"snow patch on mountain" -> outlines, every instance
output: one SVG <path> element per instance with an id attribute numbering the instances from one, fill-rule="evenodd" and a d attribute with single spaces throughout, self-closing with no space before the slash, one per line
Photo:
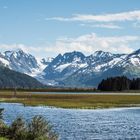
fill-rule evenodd
<path id="1" fill-rule="evenodd" d="M 30 54 L 29 53 L 25 53 L 23 50 L 19 49 L 18 50 L 12 51 L 6 51 L 2 54 L 0 56 L 0 61 L 2 65 L 3 63 L 3 65 L 8 67 L 13 70 L 23 73 L 24 73 L 33 77 L 35 77 L 40 74 L 41 74 L 43 70 L 44 70 L 47 65 L 40 60 L 41 59 L 36 58 Z"/>
<path id="2" fill-rule="evenodd" d="M 92 55 L 86 56 L 83 53 L 75 51 L 74 52 L 70 52 L 63 54 L 64 55 L 60 54 L 58 56 L 54 58 L 48 57 L 41 59 L 35 57 L 28 53 L 26 53 L 22 50 L 11 51 L 7 51 L 2 54 L 0 54 L 0 64 L 1 64 L 8 67 L 13 70 L 23 73 L 27 74 L 34 77 L 43 83 L 50 85 L 63 85 L 68 84 L 77 86 L 76 85 L 78 80 L 80 86 L 80 82 L 85 83 L 85 85 L 88 85 L 88 83 L 92 83 L 91 81 L 96 79 L 97 81 L 102 79 L 103 77 L 111 75 L 112 76 L 117 74 L 126 74 L 130 76 L 132 75 L 136 76 L 140 74 L 140 49 L 130 54 L 113 54 L 108 52 L 98 51 L 94 52 Z"/>
<path id="3" fill-rule="evenodd" d="M 8 60 L 4 59 L 5 58 L 0 58 L 0 61 L 3 65 L 8 67 L 9 65 L 9 64 Z"/>

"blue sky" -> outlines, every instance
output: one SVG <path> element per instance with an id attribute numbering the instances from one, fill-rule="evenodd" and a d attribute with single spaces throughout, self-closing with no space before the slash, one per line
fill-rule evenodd
<path id="1" fill-rule="evenodd" d="M 98 50 L 109 51 L 115 53 L 129 53 L 135 50 L 140 48 L 140 0 L 74 0 L 0 0 L 0 51 L 9 50 L 20 48 L 36 56 L 41 57 L 55 56 L 59 53 L 63 53 L 69 51 L 75 51 L 73 50 L 81 51 L 87 55 L 91 54 Z"/>

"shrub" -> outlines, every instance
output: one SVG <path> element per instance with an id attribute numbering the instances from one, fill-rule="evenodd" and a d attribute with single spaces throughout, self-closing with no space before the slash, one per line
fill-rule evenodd
<path id="1" fill-rule="evenodd" d="M 48 122 L 49 121 L 47 121 L 41 116 L 35 116 L 29 124 L 28 126 L 29 132 L 28 130 L 29 134 L 28 139 L 31 140 L 57 140 L 57 136 L 52 130 L 52 128 Z"/>
<path id="2" fill-rule="evenodd" d="M 0 120 L 4 119 L 3 118 L 3 113 L 4 109 L 1 108 L 0 111 Z"/>
<path id="3" fill-rule="evenodd" d="M 15 140 L 23 140 L 24 139 L 25 140 L 27 135 L 27 131 L 26 128 L 27 130 L 24 120 L 20 117 L 19 117 L 10 125 L 12 126 L 9 126 L 8 134 L 7 135 L 9 136 L 6 136 L 10 139 Z"/>
<path id="4" fill-rule="evenodd" d="M 13 122 L 10 126 L 7 126 L 1 119 L 0 124 L 0 137 L 4 137 L 9 139 L 12 140 L 57 140 L 58 138 L 58 137 L 54 131 L 52 130 L 52 126 L 41 116 L 35 116 L 31 121 L 31 122 L 27 124 L 23 119 L 22 117 L 19 117 L 15 120 Z"/>

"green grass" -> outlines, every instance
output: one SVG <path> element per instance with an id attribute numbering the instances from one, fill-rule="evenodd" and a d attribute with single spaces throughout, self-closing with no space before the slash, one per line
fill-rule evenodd
<path id="1" fill-rule="evenodd" d="M 8 140 L 8 139 L 1 137 L 0 136 L 0 140 Z"/>
<path id="2" fill-rule="evenodd" d="M 86 108 L 90 109 L 95 108 L 103 108 L 120 107 L 125 107 L 140 106 L 140 95 L 105 95 L 81 94 L 34 94 L 22 92 L 18 92 L 16 97 L 17 98 L 13 97 L 13 92 L 0 92 L 0 102 L 20 103 L 22 103 L 26 105 L 36 106 L 39 105 L 48 106 L 52 106 L 66 108 Z"/>

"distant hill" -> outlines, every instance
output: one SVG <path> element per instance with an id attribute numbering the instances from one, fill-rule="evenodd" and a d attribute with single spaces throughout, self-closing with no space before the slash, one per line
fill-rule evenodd
<path id="1" fill-rule="evenodd" d="M 14 87 L 19 88 L 40 88 L 45 86 L 39 82 L 35 79 L 29 76 L 28 75 L 13 71 L 14 70 L 10 70 L 10 69 L 3 66 L 0 66 L 0 88 L 16 88 Z"/>

